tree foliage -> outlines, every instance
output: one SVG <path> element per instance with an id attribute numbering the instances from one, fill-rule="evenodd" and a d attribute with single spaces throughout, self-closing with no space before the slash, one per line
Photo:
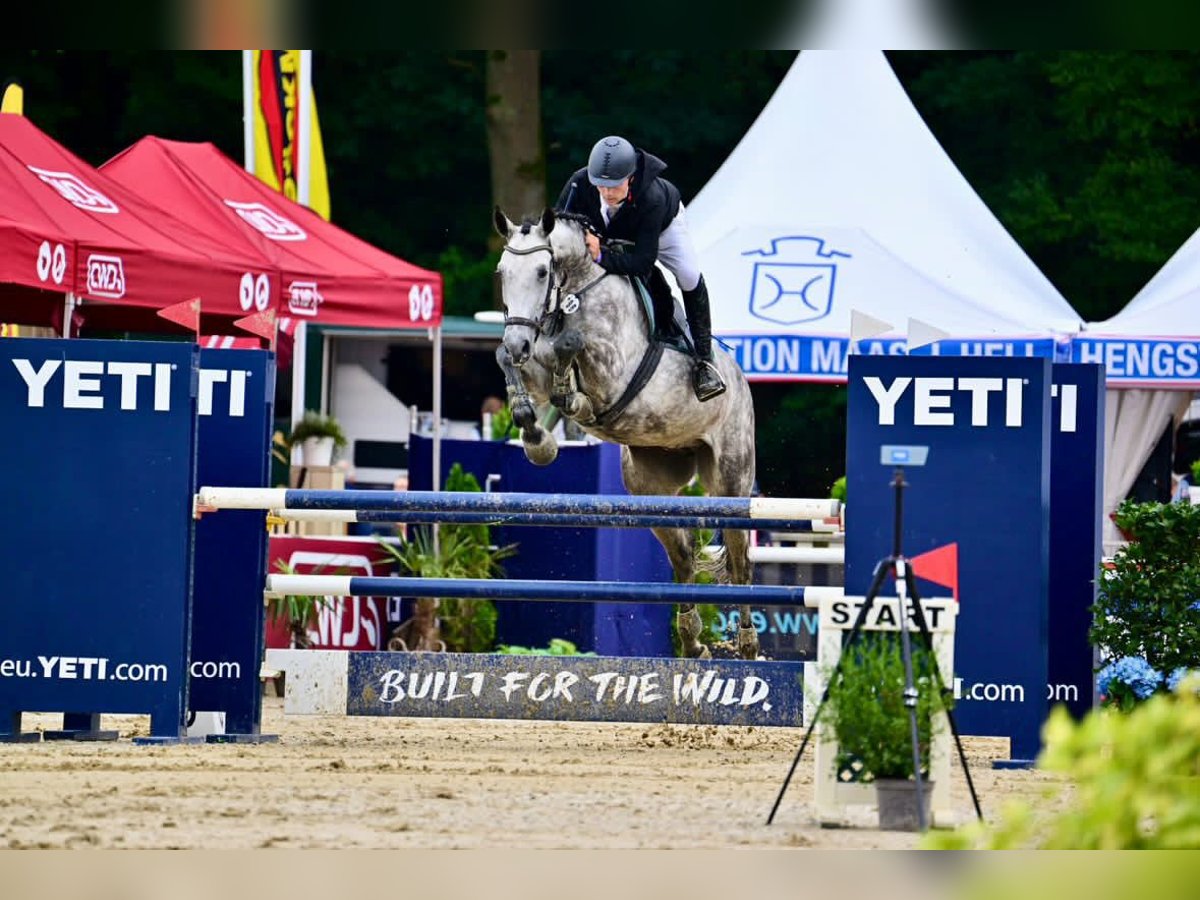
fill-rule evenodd
<path id="1" fill-rule="evenodd" d="M 1023 249 L 1085 319 L 1104 319 L 1120 310 L 1200 223 L 1200 150 L 1196 110 L 1200 108 L 1200 52 L 892 52 L 888 57 L 920 113 L 961 171 Z M 489 168 L 487 61 L 483 50 L 317 51 L 314 78 L 330 176 L 334 222 L 380 247 L 445 275 L 447 312 L 464 315 L 493 305 L 490 209 L 497 192 Z M 686 202 L 700 191 L 752 123 L 795 58 L 794 51 L 572 51 L 541 51 L 540 90 L 546 195 L 553 198 L 599 136 L 617 131 L 666 159 Z M 23 83 L 30 118 L 90 163 L 101 163 L 145 134 L 212 142 L 237 161 L 242 159 L 241 56 L 230 52 L 0 50 L 0 74 Z M 810 388 L 771 388 L 755 403 L 780 414 L 779 421 L 759 415 L 763 441 L 795 449 L 841 401 L 813 398 Z M 823 490 L 843 469 L 840 434 L 835 427 L 823 450 L 807 449 L 811 467 L 797 471 L 784 455 L 760 460 L 762 486 L 781 491 Z"/>

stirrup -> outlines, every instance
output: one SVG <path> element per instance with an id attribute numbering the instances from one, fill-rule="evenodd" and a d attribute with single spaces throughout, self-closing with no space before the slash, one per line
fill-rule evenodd
<path id="1" fill-rule="evenodd" d="M 698 357 L 693 370 L 693 388 L 698 401 L 705 402 L 725 392 L 726 385 L 715 365 L 710 361 Z"/>

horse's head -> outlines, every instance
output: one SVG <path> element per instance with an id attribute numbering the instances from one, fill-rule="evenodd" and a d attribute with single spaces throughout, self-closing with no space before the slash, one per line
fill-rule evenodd
<path id="1" fill-rule="evenodd" d="M 517 226 L 497 206 L 494 211 L 494 224 L 505 243 L 497 269 L 500 278 L 505 317 L 504 344 L 513 363 L 520 368 L 528 361 L 545 315 L 550 311 L 552 294 L 563 286 L 567 271 L 580 259 L 587 256 L 581 224 L 573 220 L 556 228 L 557 216 L 548 207 L 537 221 L 527 219 Z"/>

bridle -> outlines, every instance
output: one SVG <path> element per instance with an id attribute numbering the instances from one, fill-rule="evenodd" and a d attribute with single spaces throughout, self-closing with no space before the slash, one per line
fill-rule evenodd
<path id="1" fill-rule="evenodd" d="M 506 243 L 503 248 L 503 252 L 509 252 L 515 255 L 528 255 L 543 251 L 550 253 L 550 263 L 546 291 L 541 307 L 541 316 L 536 320 L 520 316 L 510 316 L 505 308 L 504 325 L 520 325 L 530 327 L 539 335 L 553 336 L 561 330 L 563 315 L 575 312 L 579 307 L 584 295 L 610 274 L 606 271 L 579 290 L 563 294 L 565 282 L 555 283 L 555 260 L 553 248 L 547 243 L 524 248 L 518 248 Z"/>
<path id="2" fill-rule="evenodd" d="M 542 302 L 541 316 L 537 320 L 516 316 L 509 316 L 506 305 L 504 322 L 506 329 L 509 324 L 531 327 L 537 335 L 553 337 L 562 330 L 565 316 L 577 311 L 585 294 L 610 274 L 606 270 L 579 290 L 563 294 L 565 283 L 555 284 L 555 258 L 553 248 L 547 243 L 519 249 L 506 243 L 502 251 L 520 255 L 528 255 L 543 251 L 550 253 L 550 267 L 548 272 L 546 293 Z M 605 409 L 595 413 L 592 421 L 599 427 L 604 427 L 620 416 L 653 376 L 663 353 L 663 345 L 651 335 L 641 360 L 631 379 L 618 399 Z M 561 379 L 564 385 L 579 384 L 578 363 L 572 362 L 568 371 L 554 371 L 554 383 L 557 390 Z"/>

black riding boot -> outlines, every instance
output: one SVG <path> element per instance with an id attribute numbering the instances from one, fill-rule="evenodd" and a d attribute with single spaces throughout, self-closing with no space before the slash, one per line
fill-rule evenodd
<path id="1" fill-rule="evenodd" d="M 711 321 L 707 288 L 702 276 L 695 289 L 683 292 L 684 305 L 687 319 L 696 353 L 696 358 L 693 368 L 693 386 L 697 399 L 703 402 L 719 395 L 727 389 L 713 361 L 711 343 Z"/>
<path id="2" fill-rule="evenodd" d="M 646 280 L 647 288 L 652 300 L 655 322 L 655 339 L 664 340 L 670 337 L 675 330 L 673 324 L 675 313 L 675 300 L 670 287 L 658 267 L 654 267 Z"/>

